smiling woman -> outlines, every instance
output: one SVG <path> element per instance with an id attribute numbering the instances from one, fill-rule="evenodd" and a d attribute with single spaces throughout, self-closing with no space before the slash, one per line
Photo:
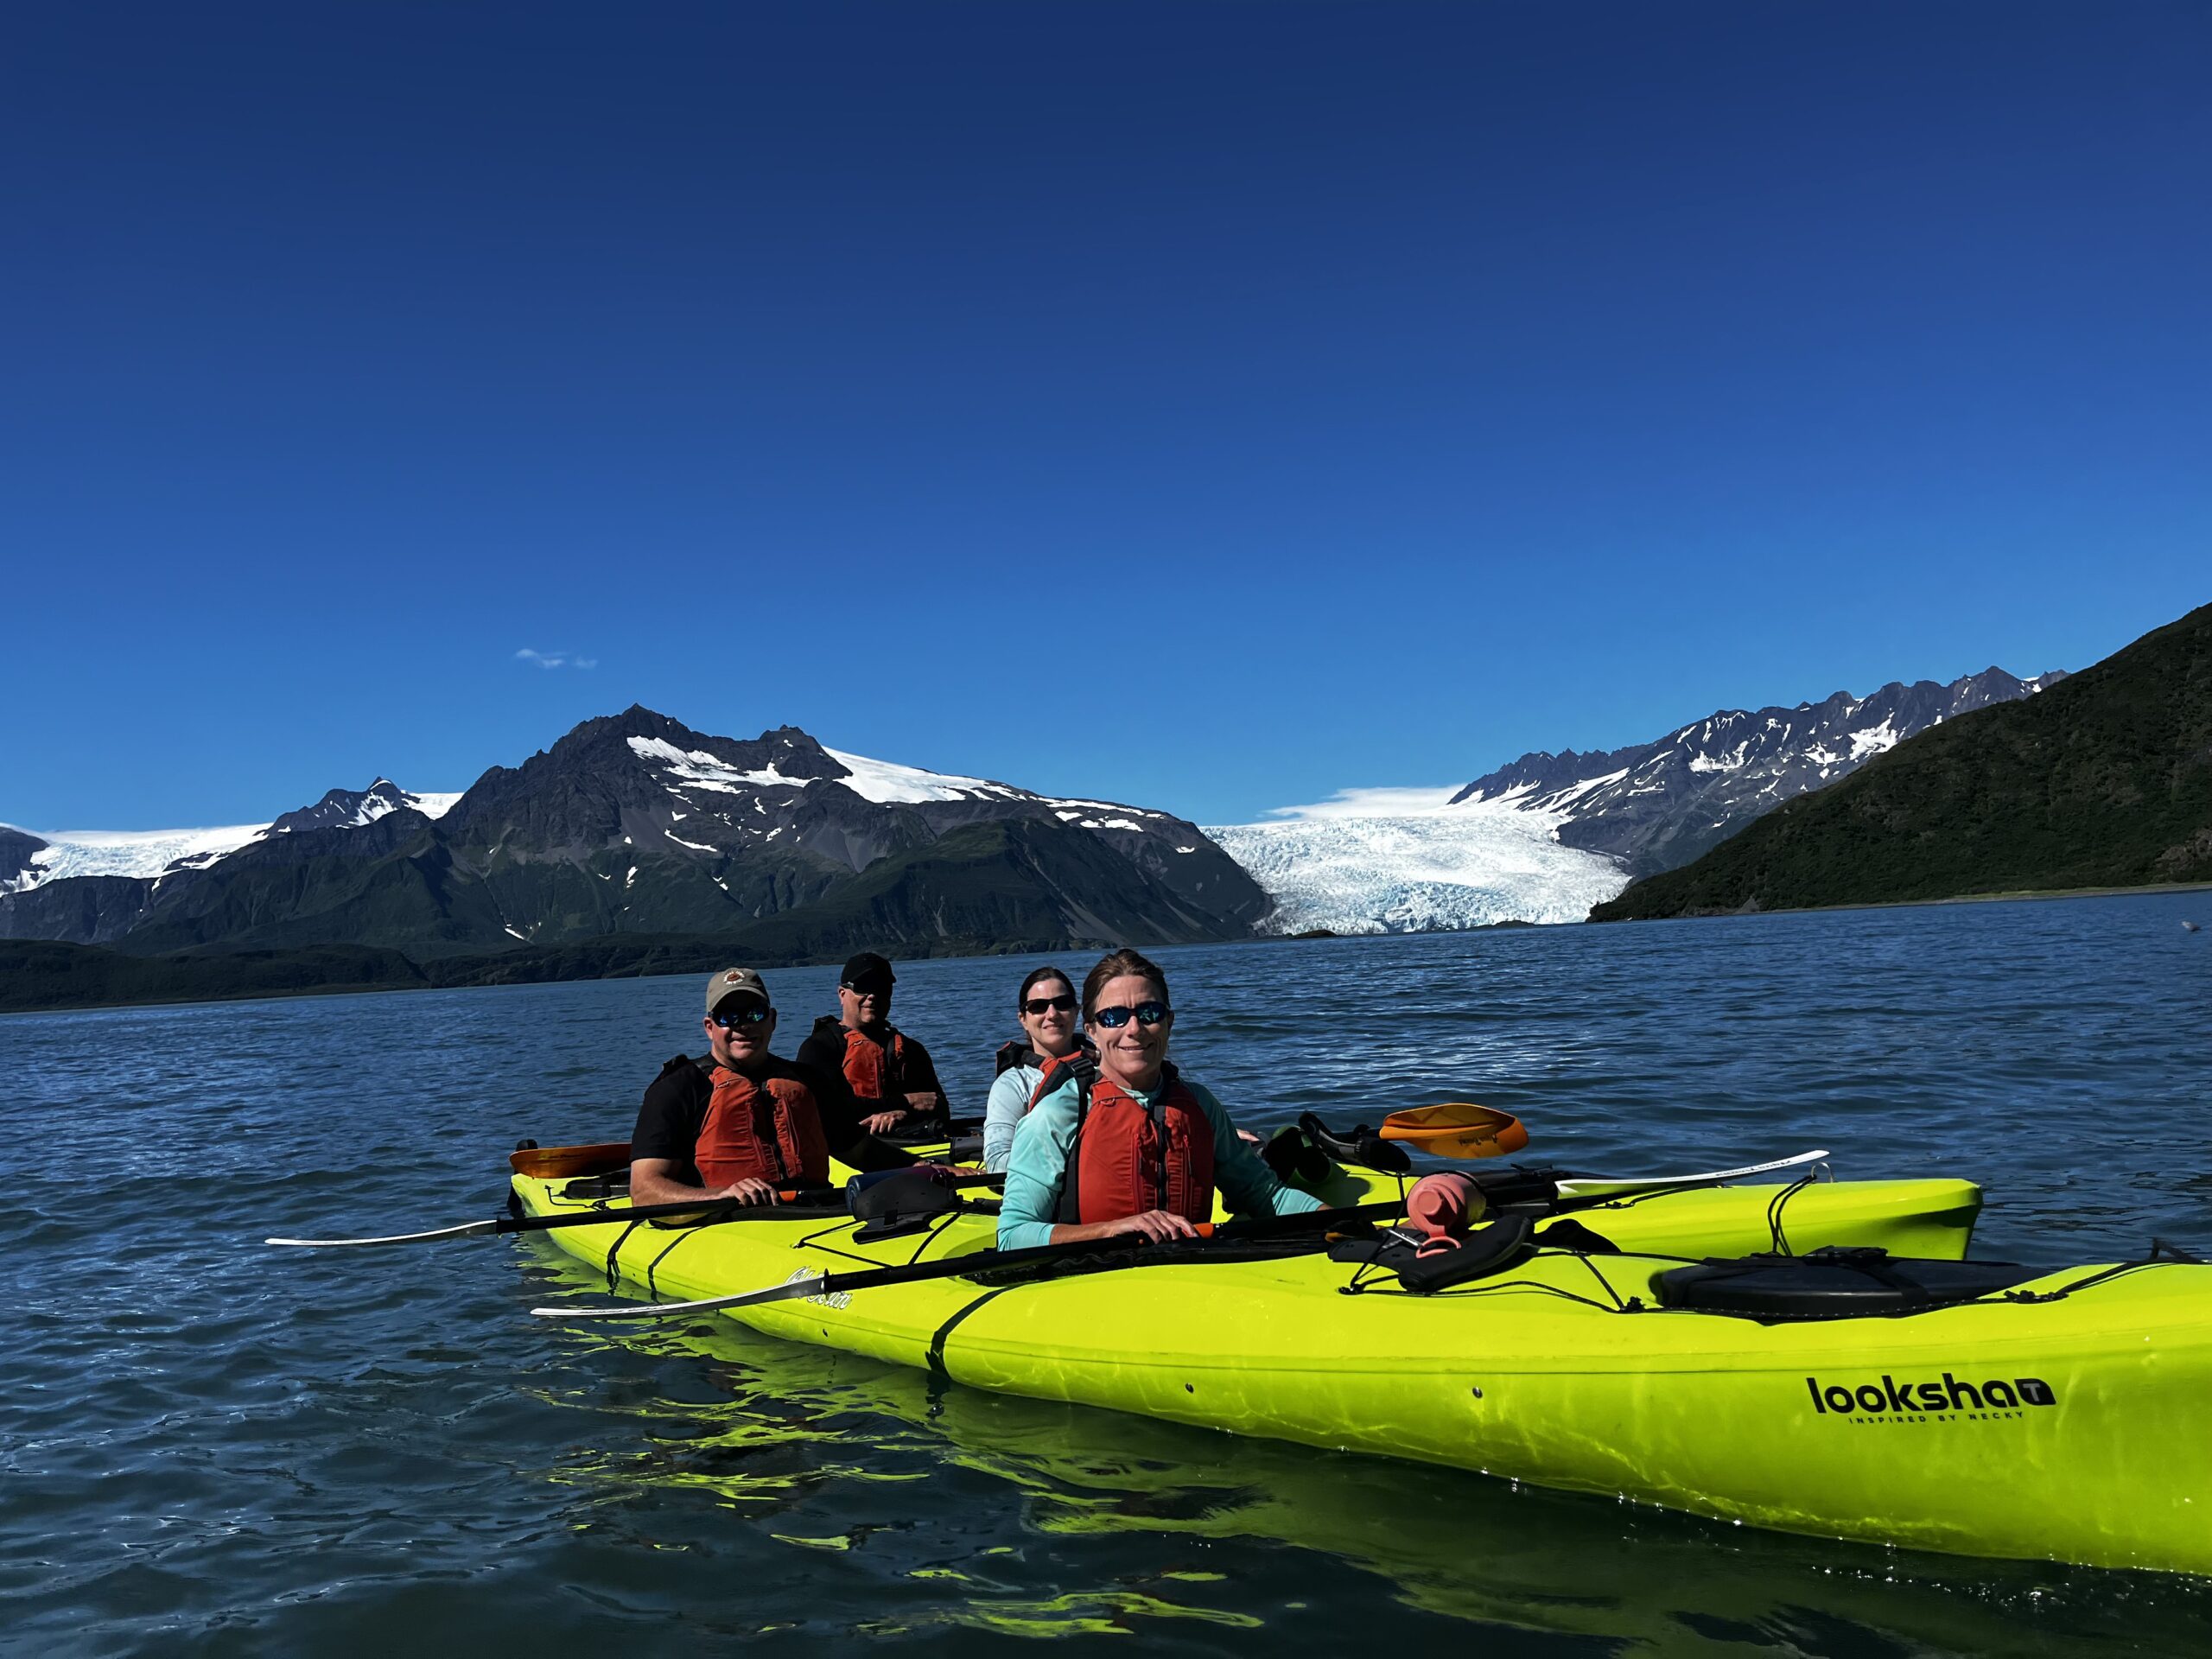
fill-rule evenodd
<path id="1" fill-rule="evenodd" d="M 1046 1066 L 1052 1060 L 1068 1058 L 1090 1046 L 1077 1032 L 1077 998 L 1071 981 L 1056 966 L 1032 969 L 1018 988 L 1014 1008 L 1024 1038 L 1001 1045 L 996 1055 L 996 1071 L 987 1101 L 982 1139 L 984 1167 L 994 1173 L 1005 1172 L 1017 1132 Z"/>
<path id="2" fill-rule="evenodd" d="M 1211 1091 L 1182 1078 L 1166 1057 L 1174 1017 L 1164 971 L 1136 951 L 1124 949 L 1103 957 L 1086 977 L 1082 999 L 1086 1032 L 1096 1048 L 1095 1060 L 1081 1053 L 1046 1061 L 1030 1109 L 1014 1137 L 998 1232 L 1000 1247 L 1010 1249 L 1136 1233 L 1155 1241 L 1189 1236 L 1212 1215 L 1217 1192 L 1237 1215 L 1284 1215 L 1320 1208 L 1317 1198 L 1284 1185 L 1243 1140 Z"/>

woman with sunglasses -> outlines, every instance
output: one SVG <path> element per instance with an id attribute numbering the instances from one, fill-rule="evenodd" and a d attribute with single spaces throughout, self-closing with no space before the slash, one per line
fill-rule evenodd
<path id="1" fill-rule="evenodd" d="M 1047 1061 L 1029 1111 L 1018 1128 L 1008 1164 L 998 1230 L 1001 1249 L 1015 1249 L 1135 1233 L 1158 1242 L 1193 1236 L 1197 1224 L 1211 1219 L 1217 1191 L 1235 1214 L 1287 1214 L 1319 1209 L 1319 1198 L 1284 1185 L 1244 1141 L 1211 1090 L 1181 1077 L 1166 1058 L 1173 1017 L 1164 972 L 1136 951 L 1123 950 L 1107 955 L 1087 975 L 1081 997 L 1086 1032 L 1096 1046 L 1095 1066 L 1080 1056 Z"/>
<path id="2" fill-rule="evenodd" d="M 997 1073 L 988 1096 L 982 1135 L 983 1164 L 988 1172 L 1002 1173 L 1006 1168 L 1016 1132 L 1048 1060 L 1068 1058 L 1089 1045 L 1077 1034 L 1077 999 L 1072 983 L 1060 969 L 1049 966 L 1033 969 L 1024 978 L 1017 993 L 1016 1013 L 1025 1039 L 1002 1045 L 997 1054 Z"/>

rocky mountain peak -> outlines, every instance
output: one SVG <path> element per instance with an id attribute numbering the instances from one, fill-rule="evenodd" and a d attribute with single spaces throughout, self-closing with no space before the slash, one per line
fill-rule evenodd
<path id="1" fill-rule="evenodd" d="M 422 809 L 425 798 L 411 795 L 388 779 L 379 776 L 364 790 L 331 789 L 315 804 L 283 814 L 273 821 L 264 834 L 272 836 L 327 829 L 363 827 L 395 811 Z"/>
<path id="2" fill-rule="evenodd" d="M 1890 682 L 1862 699 L 1844 690 L 1789 707 L 1720 710 L 1681 727 L 1650 743 L 1587 754 L 1532 753 L 1470 784 L 1453 798 L 1454 804 L 1492 802 L 1554 816 L 1555 837 L 1564 844 L 1610 855 L 1639 874 L 1687 863 L 1780 803 L 1837 780 L 1922 730 L 1984 708 L 2032 695 L 2066 676 L 2053 671 L 2025 681 L 1994 667 L 1948 683 Z"/>

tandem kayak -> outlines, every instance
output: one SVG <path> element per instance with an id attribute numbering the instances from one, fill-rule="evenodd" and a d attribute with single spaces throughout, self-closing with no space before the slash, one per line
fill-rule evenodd
<path id="1" fill-rule="evenodd" d="M 770 1335 L 845 1350 L 983 1389 L 1115 1409 L 1256 1436 L 1405 1458 L 1789 1531 L 1966 1554 L 2212 1573 L 2212 1267 L 2164 1261 L 2046 1273 L 1958 1266 L 1980 1199 L 1969 1183 L 1930 1180 L 1674 1191 L 1580 1211 L 1574 1219 L 1614 1249 L 1536 1248 L 1494 1273 L 1434 1294 L 1410 1294 L 1389 1274 L 1322 1254 L 1220 1261 L 1181 1260 L 1012 1281 L 956 1277 L 742 1307 L 731 1316 Z M 515 1205 L 532 1216 L 604 1211 L 608 1220 L 549 1235 L 578 1260 L 658 1300 L 706 1298 L 817 1274 L 976 1253 L 994 1242 L 988 1218 L 957 1217 L 931 1233 L 861 1243 L 849 1219 L 752 1220 L 671 1230 L 624 1219 L 622 1198 L 593 1195 L 592 1181 L 516 1175 Z M 1805 1259 L 1819 1246 L 1860 1247 L 1833 1269 Z M 1741 1274 L 1707 1259 L 1780 1252 Z"/>

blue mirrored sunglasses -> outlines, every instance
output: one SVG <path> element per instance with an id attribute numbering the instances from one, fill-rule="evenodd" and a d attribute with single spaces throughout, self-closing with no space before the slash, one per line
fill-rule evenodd
<path id="1" fill-rule="evenodd" d="M 1169 1018 L 1171 1010 L 1164 1001 L 1149 1001 L 1130 1007 L 1100 1007 L 1093 1010 L 1088 1017 L 1088 1022 L 1109 1030 L 1117 1030 L 1125 1027 L 1132 1017 L 1147 1028 L 1158 1027 Z"/>
<path id="2" fill-rule="evenodd" d="M 713 1023 L 725 1029 L 757 1026 L 767 1020 L 773 1012 L 764 1005 L 750 1004 L 734 1010 L 719 1012 L 709 1017 Z"/>

